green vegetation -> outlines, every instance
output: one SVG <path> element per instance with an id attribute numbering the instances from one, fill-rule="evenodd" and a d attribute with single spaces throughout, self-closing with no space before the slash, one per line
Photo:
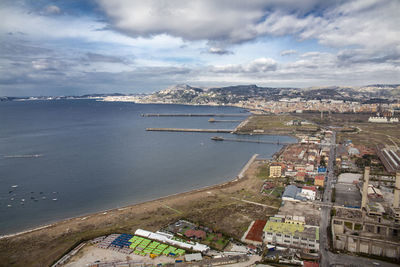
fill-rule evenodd
<path id="1" fill-rule="evenodd" d="M 336 216 L 336 210 L 337 209 L 333 208 L 331 209 L 331 213 L 330 213 L 332 217 L 335 216 Z"/>
<path id="2" fill-rule="evenodd" d="M 345 220 L 344 224 L 347 228 L 352 229 L 352 225 L 354 225 L 350 222 L 346 222 Z"/>
<path id="3" fill-rule="evenodd" d="M 356 223 L 354 227 L 354 230 L 362 230 L 362 225 L 357 223 Z"/>
<path id="4" fill-rule="evenodd" d="M 265 164 L 259 167 L 258 168 L 257 173 L 257 177 L 261 179 L 265 179 L 269 178 L 270 175 L 269 164 Z"/>
<path id="5" fill-rule="evenodd" d="M 334 202 L 335 202 L 336 192 L 336 188 L 333 188 L 332 190 L 331 201 Z"/>

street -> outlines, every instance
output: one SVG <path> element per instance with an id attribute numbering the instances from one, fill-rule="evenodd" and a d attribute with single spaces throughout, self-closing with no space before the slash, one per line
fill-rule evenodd
<path id="1" fill-rule="evenodd" d="M 393 267 L 398 265 L 377 260 L 361 257 L 353 256 L 345 254 L 335 254 L 329 251 L 328 237 L 327 228 L 329 226 L 331 218 L 331 204 L 332 187 L 332 183 L 334 176 L 334 162 L 336 157 L 335 153 L 336 143 L 336 132 L 333 131 L 328 166 L 327 170 L 328 170 L 327 180 L 325 185 L 325 189 L 323 197 L 323 203 L 328 205 L 321 205 L 320 233 L 320 266 L 324 267 L 333 266 L 347 266 L 351 267 L 366 266 L 374 266 Z"/>

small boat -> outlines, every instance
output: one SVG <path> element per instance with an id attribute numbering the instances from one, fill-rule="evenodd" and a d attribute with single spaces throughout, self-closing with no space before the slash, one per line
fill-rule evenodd
<path id="1" fill-rule="evenodd" d="M 223 141 L 224 139 L 223 138 L 218 136 L 215 136 L 211 138 L 211 140 L 218 141 Z"/>
<path id="2" fill-rule="evenodd" d="M 8 204 L 7 207 L 12 207 L 12 205 Z"/>
<path id="3" fill-rule="evenodd" d="M 59 199 L 55 198 L 51 200 L 56 201 Z"/>
<path id="4" fill-rule="evenodd" d="M 13 188 L 17 188 L 19 186 L 17 185 L 12 185 L 11 187 Z"/>
<path id="5" fill-rule="evenodd" d="M 21 199 L 22 202 L 26 201 L 24 200 L 26 199 Z"/>

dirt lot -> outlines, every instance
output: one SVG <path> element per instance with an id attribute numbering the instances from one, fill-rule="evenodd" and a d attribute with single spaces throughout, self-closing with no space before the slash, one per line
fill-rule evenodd
<path id="1" fill-rule="evenodd" d="M 336 183 L 336 188 L 335 205 L 342 206 L 360 207 L 361 205 L 361 194 L 359 190 L 356 186 L 357 185 L 346 183 L 338 183 L 337 185 Z"/>
<path id="2" fill-rule="evenodd" d="M 297 120 L 300 118 L 290 115 L 254 115 L 248 119 L 247 123 L 243 123 L 242 127 L 240 127 L 236 130 L 240 133 L 244 133 L 246 134 L 251 133 L 255 130 L 264 130 L 264 133 L 269 134 L 293 134 L 297 132 L 301 132 L 316 131 L 317 127 L 314 125 L 290 126 L 284 124 L 292 120 Z"/>
<path id="3" fill-rule="evenodd" d="M 274 214 L 279 206 L 280 201 L 273 197 L 261 196 L 259 191 L 263 181 L 255 176 L 259 164 L 256 160 L 250 167 L 243 178 L 223 184 L 163 198 L 153 201 L 114 210 L 71 219 L 59 222 L 43 229 L 7 238 L 0 239 L 0 261 L 2 266 L 49 266 L 63 255 L 82 241 L 91 239 L 97 236 L 114 233 L 132 233 L 139 228 L 154 231 L 180 218 L 184 218 L 234 237 L 240 239 L 252 220 L 259 219 L 266 220 L 269 216 Z M 257 202 L 264 205 L 257 205 L 250 202 Z"/>
<path id="4" fill-rule="evenodd" d="M 84 247 L 73 259 L 64 266 L 66 267 L 79 267 L 86 266 L 96 261 L 107 262 L 119 262 L 128 260 L 132 262 L 139 262 L 156 265 L 157 264 L 173 263 L 175 260 L 174 258 L 163 256 L 158 257 L 154 260 L 150 258 L 132 254 L 128 255 L 115 251 L 97 248 L 91 245 Z M 255 262 L 255 261 L 259 261 L 262 257 L 254 255 L 256 256 L 251 256 L 248 262 L 239 263 L 231 265 L 233 267 L 243 267 L 248 266 Z"/>
<path id="5" fill-rule="evenodd" d="M 389 145 L 400 145 L 400 124 L 398 123 L 393 124 L 385 123 L 368 123 L 368 118 L 376 115 L 366 114 L 338 114 L 324 115 L 324 119 L 321 120 L 319 113 L 304 113 L 302 114 L 298 114 L 298 116 L 312 121 L 318 124 L 326 126 L 330 125 L 331 126 L 346 127 L 344 128 L 354 127 L 358 130 L 354 132 L 338 132 L 337 137 L 337 142 L 339 143 L 344 141 L 350 138 L 355 145 L 359 145 L 374 146 L 381 143 Z"/>

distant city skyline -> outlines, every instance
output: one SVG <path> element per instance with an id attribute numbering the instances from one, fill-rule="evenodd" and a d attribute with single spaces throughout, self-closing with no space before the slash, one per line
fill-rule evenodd
<path id="1" fill-rule="evenodd" d="M 77 95 L 92 93 L 149 93 L 163 89 L 171 85 L 185 83 L 195 86 L 220 86 L 240 84 L 256 84 L 260 86 L 283 87 L 302 87 L 338 85 L 355 86 L 382 83 L 400 83 L 400 19 L 398 15 L 400 0 L 386 0 L 325 1 L 319 0 L 287 1 L 221 1 L 206 0 L 202 1 L 155 1 L 102 0 L 84 1 L 73 0 L 35 1 L 22 0 L 18 1 L 4 0 L 0 4 L 0 87 L 0 96 Z"/>

